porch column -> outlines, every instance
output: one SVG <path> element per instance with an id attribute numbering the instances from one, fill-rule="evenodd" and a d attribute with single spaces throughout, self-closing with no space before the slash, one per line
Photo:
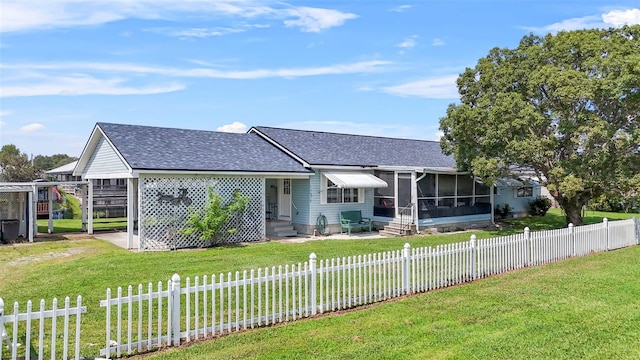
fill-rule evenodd
<path id="1" fill-rule="evenodd" d="M 87 207 L 87 213 L 88 227 L 87 231 L 89 235 L 93 235 L 93 185 L 91 181 L 90 179 L 87 185 L 88 192 Z"/>
<path id="2" fill-rule="evenodd" d="M 135 201 L 134 192 L 135 188 L 134 179 L 129 177 L 127 180 L 127 249 L 133 249 L 134 222 L 135 206 L 134 207 Z"/>
<path id="3" fill-rule="evenodd" d="M 266 178 L 262 178 L 261 184 L 262 188 L 262 217 L 261 215 L 262 223 L 262 239 L 266 238 L 266 221 L 267 223 L 266 217 L 268 206 L 267 201 L 267 197 L 266 193 L 268 190 L 266 186 Z"/>
<path id="4" fill-rule="evenodd" d="M 48 201 L 48 233 L 51 234 L 53 233 L 53 218 L 52 220 L 53 212 L 53 189 L 52 185 L 47 187 Z"/>
<path id="5" fill-rule="evenodd" d="M 28 215 L 28 221 L 29 225 L 27 229 L 29 242 L 33 243 L 34 237 L 34 225 L 36 217 L 36 213 L 34 210 L 35 205 L 34 198 L 34 193 L 35 192 L 31 191 L 27 193 Z M 37 224 L 35 224 L 36 228 L 37 230 Z"/>
<path id="6" fill-rule="evenodd" d="M 411 175 L 411 185 L 412 183 L 411 193 L 412 213 L 412 220 L 416 227 L 416 231 L 419 232 L 418 200 L 417 191 L 418 184 L 417 181 L 416 172 L 412 170 Z"/>

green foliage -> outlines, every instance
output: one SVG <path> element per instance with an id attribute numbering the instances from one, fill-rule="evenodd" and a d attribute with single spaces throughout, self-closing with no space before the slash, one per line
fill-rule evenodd
<path id="1" fill-rule="evenodd" d="M 224 199 L 214 191 L 212 187 L 207 187 L 208 200 L 203 209 L 196 210 L 192 207 L 189 208 L 189 217 L 187 221 L 187 227 L 179 230 L 180 235 L 189 236 L 195 233 L 200 233 L 199 239 L 203 241 L 211 241 L 213 245 L 221 243 L 224 239 L 225 232 L 223 230 L 230 221 L 237 220 L 242 213 L 246 208 L 251 198 L 243 195 L 239 190 L 235 191 L 230 201 L 226 204 L 223 203 Z M 232 227 L 226 231 L 227 235 L 237 231 L 237 227 Z"/>
<path id="2" fill-rule="evenodd" d="M 494 211 L 494 215 L 500 218 L 507 218 L 511 211 L 511 207 L 510 204 L 506 203 L 505 204 L 499 205 L 499 204 L 495 207 Z"/>
<path id="3" fill-rule="evenodd" d="M 529 202 L 530 215 L 537 216 L 545 216 L 548 210 L 551 208 L 552 204 L 550 199 L 546 197 L 541 196 L 536 198 Z"/>
<path id="4" fill-rule="evenodd" d="M 40 155 L 34 156 L 33 163 L 35 167 L 41 170 L 47 171 L 70 163 L 78 159 L 65 154 L 57 154 L 50 156 Z"/>
<path id="5" fill-rule="evenodd" d="M 636 174 L 634 177 L 630 177 L 616 188 L 610 189 L 600 196 L 590 200 L 587 207 L 594 210 L 603 211 L 626 212 L 624 213 L 635 212 L 640 212 L 640 174 Z"/>
<path id="6" fill-rule="evenodd" d="M 20 153 L 19 149 L 14 144 L 9 144 L 3 146 L 0 150 L 0 175 L 2 181 L 13 182 L 30 182 L 41 177 L 42 171 L 33 166 L 25 153 Z"/>
<path id="7" fill-rule="evenodd" d="M 527 169 L 543 180 L 567 215 L 567 222 L 582 224 L 581 209 L 590 199 L 614 189 L 624 189 L 626 181 L 640 173 L 640 120 L 640 25 L 606 30 L 598 29 L 560 32 L 542 37 L 531 35 L 523 37 L 516 49 L 494 48 L 472 68 L 466 69 L 457 80 L 461 104 L 450 104 L 445 117 L 440 119 L 440 128 L 444 134 L 441 143 L 444 153 L 453 154 L 461 170 L 471 171 L 488 183 L 513 173 L 515 169 Z"/>

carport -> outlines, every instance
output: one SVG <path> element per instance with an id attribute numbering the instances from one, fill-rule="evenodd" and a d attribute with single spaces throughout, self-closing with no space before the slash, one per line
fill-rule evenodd
<path id="1" fill-rule="evenodd" d="M 53 224 L 53 188 L 62 184 L 69 184 L 80 186 L 81 189 L 82 231 L 86 231 L 90 234 L 93 234 L 93 216 L 87 216 L 93 213 L 93 191 L 91 182 L 85 181 L 77 181 L 73 182 L 0 182 L 0 226 L 5 227 L 13 233 L 17 230 L 17 234 L 29 239 L 29 242 L 32 242 L 37 233 L 37 216 L 36 211 L 38 188 L 46 188 L 48 192 L 48 232 L 52 233 L 54 229 Z"/>

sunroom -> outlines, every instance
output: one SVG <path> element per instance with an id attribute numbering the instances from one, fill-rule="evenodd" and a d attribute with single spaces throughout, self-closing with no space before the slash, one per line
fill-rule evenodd
<path id="1" fill-rule="evenodd" d="M 491 188 L 466 173 L 458 173 L 451 169 L 422 169 L 422 171 L 392 170 L 377 170 L 373 172 L 375 176 L 387 182 L 388 186 L 374 189 L 374 220 L 382 222 L 399 217 L 408 216 L 420 227 L 476 222 L 490 222 L 492 218 L 492 201 Z"/>

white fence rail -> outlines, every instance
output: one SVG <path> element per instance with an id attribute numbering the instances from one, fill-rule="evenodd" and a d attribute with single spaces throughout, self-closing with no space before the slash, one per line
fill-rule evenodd
<path id="1" fill-rule="evenodd" d="M 80 336 L 81 314 L 86 313 L 86 307 L 82 305 L 82 299 L 79 295 L 75 307 L 71 307 L 69 297 L 66 297 L 62 308 L 58 308 L 58 301 L 54 297 L 51 308 L 46 310 L 45 301 L 41 299 L 39 310 L 34 310 L 31 300 L 27 301 L 26 312 L 21 313 L 18 302 L 13 303 L 13 314 L 8 314 L 5 308 L 4 300 L 0 297 L 0 360 L 3 359 L 3 352 L 5 341 L 8 347 L 10 359 L 43 359 L 47 354 L 52 359 L 68 359 L 72 344 L 74 352 L 74 359 L 80 359 Z M 75 325 L 71 324 L 75 329 L 73 336 L 69 327 L 73 316 L 75 316 Z M 56 350 L 59 344 L 62 348 L 61 354 Z M 62 317 L 61 324 L 58 323 L 58 317 Z M 37 348 L 33 346 L 35 340 Z"/>
<path id="2" fill-rule="evenodd" d="M 528 266 L 540 265 L 573 257 L 639 244 L 640 222 L 634 219 L 608 223 L 607 219 L 599 224 L 536 232 L 530 232 L 528 228 L 522 234 L 478 240 L 472 235 L 470 241 L 459 243 L 412 249 L 407 243 L 402 250 L 332 259 L 317 260 L 315 254 L 311 254 L 308 262 L 248 271 L 198 277 L 185 279 L 184 286 L 176 273 L 168 283 L 165 291 L 160 281 L 155 290 L 151 283 L 146 286 L 138 285 L 136 294 L 130 285 L 125 295 L 120 287 L 115 297 L 107 289 L 107 296 L 99 305 L 106 308 L 106 346 L 100 354 L 107 357 L 143 352 L 164 346 L 175 346 L 181 343 L 278 323 L 385 300 L 414 292 L 422 292 L 454 285 Z"/>

